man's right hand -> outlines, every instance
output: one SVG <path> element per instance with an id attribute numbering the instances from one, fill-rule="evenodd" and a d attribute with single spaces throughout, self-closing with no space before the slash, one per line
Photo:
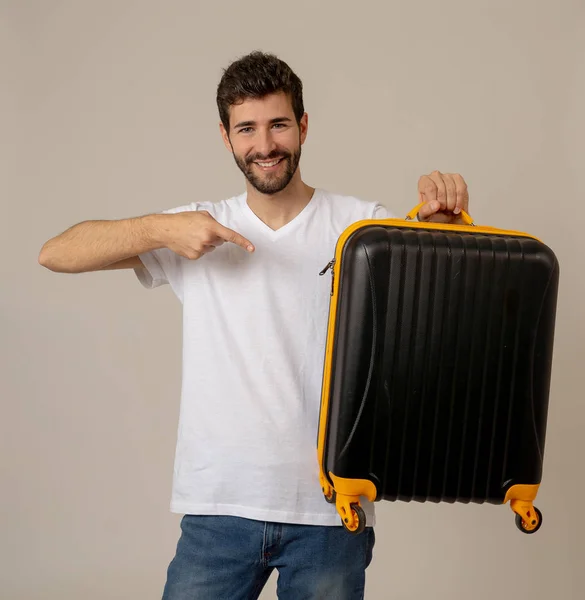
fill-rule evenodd
<path id="1" fill-rule="evenodd" d="M 143 266 L 139 254 L 165 247 L 188 259 L 195 260 L 226 242 L 237 244 L 249 252 L 254 252 L 254 245 L 238 233 L 221 225 L 206 211 L 188 211 L 177 213 L 149 214 L 145 216 L 114 221 L 96 220 L 81 222 L 44 243 L 39 255 L 39 263 L 52 271 L 66 273 L 79 273 L 109 269 L 139 268 Z"/>
<path id="2" fill-rule="evenodd" d="M 233 243 L 240 246 L 249 252 L 254 252 L 253 244 L 237 232 L 223 226 L 206 211 L 201 211 L 194 211 L 157 215 L 157 230 L 163 245 L 179 255 L 191 260 L 196 260 L 214 250 L 225 242 Z"/>

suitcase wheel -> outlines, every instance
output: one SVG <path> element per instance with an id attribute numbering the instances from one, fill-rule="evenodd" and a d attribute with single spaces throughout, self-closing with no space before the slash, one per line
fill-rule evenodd
<path id="1" fill-rule="evenodd" d="M 342 523 L 346 530 L 352 534 L 356 535 L 361 534 L 364 530 L 366 526 L 366 517 L 365 513 L 360 505 L 356 503 L 351 503 L 350 506 L 352 511 L 353 519 L 352 523 L 349 516 L 342 517 Z"/>
<path id="2" fill-rule="evenodd" d="M 324 495 L 326 501 L 331 504 L 335 504 L 337 495 L 335 490 L 332 487 L 330 495 L 327 495 L 324 488 L 322 488 Z"/>
<path id="3" fill-rule="evenodd" d="M 515 514 L 515 524 L 519 530 L 526 534 L 532 534 L 539 530 L 542 524 L 543 519 L 541 511 L 538 508 L 534 507 L 533 510 L 535 514 L 531 514 L 531 520 L 527 522 L 520 514 Z"/>

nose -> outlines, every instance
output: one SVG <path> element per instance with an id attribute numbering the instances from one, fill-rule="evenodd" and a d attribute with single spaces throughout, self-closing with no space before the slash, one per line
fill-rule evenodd
<path id="1" fill-rule="evenodd" d="M 257 146 L 256 151 L 264 157 L 266 157 L 277 148 L 276 142 L 274 140 L 272 135 L 272 131 L 269 129 L 260 131 L 257 140 Z"/>

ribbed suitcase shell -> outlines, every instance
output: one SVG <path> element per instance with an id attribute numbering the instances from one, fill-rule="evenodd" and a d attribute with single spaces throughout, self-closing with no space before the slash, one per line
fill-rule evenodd
<path id="1" fill-rule="evenodd" d="M 322 462 L 323 472 L 345 478 L 368 479 L 376 485 L 377 500 L 471 502 L 503 503 L 508 488 L 516 484 L 537 484 L 541 481 L 553 346 L 559 268 L 554 253 L 536 238 L 479 232 L 460 232 L 366 224 L 350 236 L 337 263 L 337 310 L 330 361 L 328 407 Z"/>

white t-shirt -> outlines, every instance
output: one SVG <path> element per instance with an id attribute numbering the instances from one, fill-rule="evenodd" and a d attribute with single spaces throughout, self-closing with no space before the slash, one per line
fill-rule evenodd
<path id="1" fill-rule="evenodd" d="M 207 210 L 219 223 L 242 234 L 256 246 L 253 254 L 230 242 L 196 261 L 188 260 L 165 248 L 140 255 L 146 268 L 135 270 L 140 281 L 147 289 L 169 283 L 183 305 L 183 359 L 182 392 L 171 504 L 171 512 L 204 515 L 228 515 L 275 522 L 322 525 L 342 525 L 334 506 L 325 501 L 320 487 L 316 445 L 331 282 L 330 277 L 318 274 L 333 257 L 336 243 L 344 228 L 361 219 L 391 217 L 384 206 L 318 189 L 304 210 L 293 220 L 275 232 L 262 222 L 249 207 L 244 194 L 219 202 L 197 202 L 164 212 Z M 374 506 L 362 497 L 368 525 L 374 525 Z"/>

